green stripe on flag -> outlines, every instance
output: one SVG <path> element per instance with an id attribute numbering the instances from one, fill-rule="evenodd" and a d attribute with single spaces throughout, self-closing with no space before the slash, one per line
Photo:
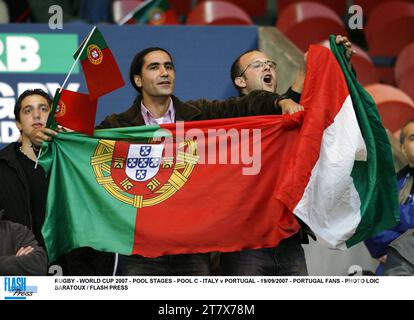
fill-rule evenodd
<path id="1" fill-rule="evenodd" d="M 107 44 L 103 36 L 100 31 L 96 27 L 95 29 L 88 42 L 88 43 L 85 48 L 82 52 L 80 59 L 81 61 L 87 58 L 87 50 L 88 46 L 93 44 L 99 47 L 101 51 L 107 48 Z M 75 53 L 74 52 L 73 58 L 75 59 L 78 57 L 79 53 L 83 46 L 89 34 L 88 35 L 85 39 L 84 39 Z"/>
<path id="2" fill-rule="evenodd" d="M 46 218 L 42 231 L 45 241 L 50 261 L 54 261 L 62 254 L 78 247 L 88 246 L 103 251 L 110 251 L 130 255 L 134 244 L 134 234 L 137 209 L 110 196 L 111 191 L 117 188 L 107 177 L 111 175 L 110 166 L 102 168 L 96 163 L 112 161 L 104 157 L 110 154 L 111 147 L 116 142 L 112 139 L 125 139 L 136 142 L 147 142 L 149 138 L 170 136 L 168 131 L 159 130 L 159 126 L 136 127 L 96 130 L 93 138 L 74 132 L 59 133 L 51 142 L 45 142 L 41 156 L 39 161 L 50 179 L 47 199 Z M 65 159 L 64 165 L 52 159 Z M 96 183 L 101 184 L 102 188 L 96 188 Z M 109 188 L 104 188 L 105 184 Z M 62 186 L 66 187 L 63 191 Z"/>
<path id="3" fill-rule="evenodd" d="M 346 59 L 345 54 L 346 49 L 343 45 L 338 46 L 335 41 L 335 36 L 330 36 L 330 46 L 333 53 L 337 59 L 344 73 L 352 100 L 360 129 L 366 145 L 367 151 L 367 161 L 355 161 L 351 175 L 361 200 L 361 221 L 357 228 L 356 233 L 345 243 L 349 247 L 397 224 L 399 220 L 399 209 L 397 183 L 390 144 L 385 130 L 381 122 L 376 105 L 372 98 L 359 83 L 350 68 Z"/>

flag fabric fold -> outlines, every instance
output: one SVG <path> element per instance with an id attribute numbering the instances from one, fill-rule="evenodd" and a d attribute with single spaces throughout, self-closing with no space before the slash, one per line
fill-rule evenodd
<path id="1" fill-rule="evenodd" d="M 103 36 L 99 30 L 95 27 L 82 43 L 74 55 L 74 60 L 79 57 L 82 67 L 89 92 L 90 97 L 94 99 L 113 91 L 125 85 L 123 78 L 114 57 Z"/>
<path id="2" fill-rule="evenodd" d="M 331 248 L 344 248 L 349 247 L 387 228 L 394 226 L 398 220 L 398 209 L 397 186 L 390 145 L 373 100 L 356 80 L 348 65 L 343 51 L 337 45 L 331 36 L 331 46 L 333 53 L 328 49 L 318 46 L 310 46 L 307 62 L 307 72 L 301 102 L 307 113 L 297 140 L 294 146 L 290 161 L 285 166 L 286 175 L 277 196 L 292 212 L 306 223 L 316 235 L 319 242 Z"/>

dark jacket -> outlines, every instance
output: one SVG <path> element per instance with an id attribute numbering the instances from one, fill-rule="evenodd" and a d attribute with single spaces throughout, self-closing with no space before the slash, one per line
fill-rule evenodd
<path id="1" fill-rule="evenodd" d="M 384 275 L 389 276 L 410 276 L 414 275 L 414 229 L 409 229 L 402 235 L 391 243 L 389 248 L 388 255 L 386 262 L 384 266 Z"/>
<path id="2" fill-rule="evenodd" d="M 275 102 L 279 97 L 279 95 L 263 91 L 254 91 L 248 95 L 238 98 L 232 98 L 225 100 L 216 100 L 212 101 L 203 99 L 185 102 L 180 101 L 177 97 L 172 96 L 173 103 L 176 113 L 176 121 L 190 121 L 239 117 L 261 115 L 282 114 L 281 107 L 275 107 Z M 144 125 L 145 123 L 141 113 L 141 103 L 142 99 L 140 95 L 128 110 L 119 114 L 113 114 L 105 118 L 103 122 L 97 127 L 98 129 L 137 126 Z"/>
<path id="3" fill-rule="evenodd" d="M 0 211 L 0 276 L 43 276 L 47 275 L 47 256 L 45 250 L 38 245 L 32 232 L 24 226 L 20 224 L 1 220 L 2 213 Z M 27 247 L 29 246 L 33 247 L 34 251 L 27 255 L 21 256 L 15 256 L 18 250 L 23 247 Z"/>
<path id="4" fill-rule="evenodd" d="M 22 224 L 32 230 L 32 223 L 30 203 L 29 185 L 23 170 L 17 158 L 16 151 L 18 147 L 19 143 L 12 143 L 0 151 L 0 210 L 4 209 L 4 214 L 3 219 Z"/>

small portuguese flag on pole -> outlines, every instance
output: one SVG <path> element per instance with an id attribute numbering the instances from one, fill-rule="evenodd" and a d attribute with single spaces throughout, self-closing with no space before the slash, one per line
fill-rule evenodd
<path id="1" fill-rule="evenodd" d="M 101 33 L 95 26 L 86 39 L 82 43 L 75 53 L 73 57 L 80 60 L 85 77 L 90 96 L 93 100 L 125 85 L 123 78 L 111 51 Z"/>

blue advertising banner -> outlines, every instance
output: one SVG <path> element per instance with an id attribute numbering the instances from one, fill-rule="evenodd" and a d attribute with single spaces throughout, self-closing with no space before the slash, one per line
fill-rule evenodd
<path id="1" fill-rule="evenodd" d="M 243 52 L 258 47 L 257 26 L 242 27 L 162 26 L 157 27 L 132 25 L 126 26 L 98 25 L 115 57 L 125 80 L 126 86 L 99 99 L 96 123 L 100 123 L 106 115 L 123 111 L 131 105 L 136 93 L 130 84 L 128 75 L 130 63 L 137 52 L 148 47 L 161 47 L 167 49 L 173 56 L 177 76 L 175 95 L 183 100 L 203 98 L 214 99 L 223 99 L 237 94 L 230 80 L 230 67 L 235 58 Z M 85 24 L 76 23 L 74 24 L 65 24 L 63 30 L 50 30 L 47 24 L 0 24 L 0 149 L 9 143 L 17 140 L 20 134 L 15 125 L 13 110 L 16 99 L 20 93 L 29 88 L 41 88 L 53 95 L 56 89 L 61 86 L 73 62 L 72 55 L 93 26 Z M 74 70 L 65 88 L 69 90 L 87 93 L 87 89 L 81 69 L 78 64 Z"/>

